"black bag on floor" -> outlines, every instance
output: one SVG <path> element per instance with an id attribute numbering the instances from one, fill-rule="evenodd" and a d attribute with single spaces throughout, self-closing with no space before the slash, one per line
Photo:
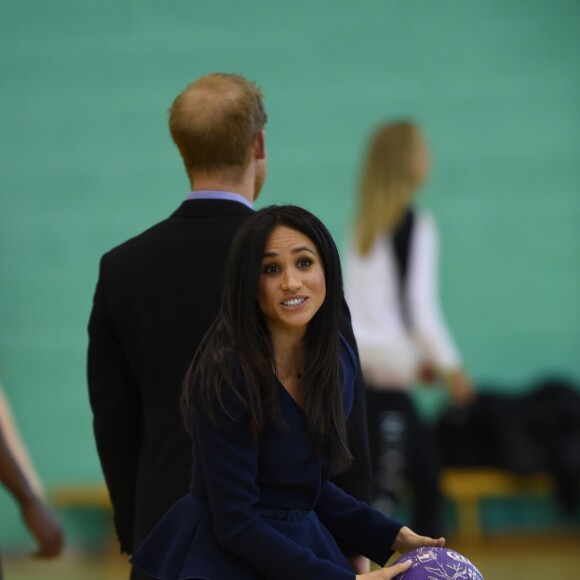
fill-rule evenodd
<path id="1" fill-rule="evenodd" d="M 580 448 L 580 392 L 571 381 L 558 378 L 546 378 L 539 381 L 522 395 L 510 396 L 497 394 L 503 390 L 495 386 L 492 393 L 487 386 L 468 408 L 451 408 L 441 417 L 438 428 L 443 464 L 450 467 L 470 467 L 485 466 L 494 467 L 521 474 L 544 471 L 553 475 L 556 485 L 558 501 L 566 513 L 573 514 L 579 509 Z"/>

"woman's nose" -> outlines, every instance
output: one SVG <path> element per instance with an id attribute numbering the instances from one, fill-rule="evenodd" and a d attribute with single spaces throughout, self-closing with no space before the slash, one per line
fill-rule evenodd
<path id="1" fill-rule="evenodd" d="M 282 285 L 283 289 L 287 291 L 295 291 L 301 287 L 301 282 L 298 276 L 296 276 L 294 272 L 288 271 L 283 275 Z"/>

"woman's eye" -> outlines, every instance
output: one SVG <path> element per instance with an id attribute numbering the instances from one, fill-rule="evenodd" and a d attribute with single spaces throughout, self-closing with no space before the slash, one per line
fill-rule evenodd
<path id="1" fill-rule="evenodd" d="M 263 272 L 266 274 L 273 274 L 277 272 L 278 271 L 278 267 L 274 265 L 267 265 L 263 268 Z"/>
<path id="2" fill-rule="evenodd" d="M 298 267 L 302 268 L 306 268 L 312 265 L 312 260 L 309 258 L 301 258 L 298 262 Z"/>

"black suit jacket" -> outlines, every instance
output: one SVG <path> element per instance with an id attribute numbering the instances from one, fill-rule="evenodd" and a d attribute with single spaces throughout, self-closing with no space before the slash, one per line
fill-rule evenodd
<path id="1" fill-rule="evenodd" d="M 184 429 L 180 412 L 180 396 L 184 374 L 200 342 L 216 315 L 220 305 L 225 261 L 230 244 L 237 230 L 253 211 L 239 202 L 215 200 L 189 200 L 166 220 L 103 255 L 89 326 L 88 372 L 89 394 L 94 417 L 94 429 L 99 456 L 113 505 L 115 523 L 122 550 L 129 553 L 140 544 L 158 520 L 175 501 L 188 492 L 191 463 L 191 442 Z M 370 477 L 363 384 L 359 375 L 356 399 L 349 426 L 355 463 L 349 472 L 340 476 L 338 483 L 358 498 L 368 500 Z M 341 330 L 351 345 L 356 349 L 346 302 L 341 317 Z"/>

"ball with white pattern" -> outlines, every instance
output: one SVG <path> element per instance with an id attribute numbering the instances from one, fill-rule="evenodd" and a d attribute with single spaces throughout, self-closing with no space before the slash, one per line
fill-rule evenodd
<path id="1" fill-rule="evenodd" d="M 484 580 L 482 575 L 476 567 L 464 556 L 452 550 L 445 548 L 430 548 L 424 547 L 412 551 L 404 555 L 395 561 L 394 564 L 412 560 L 413 564 L 411 568 L 402 574 L 396 576 L 394 580 Z"/>

